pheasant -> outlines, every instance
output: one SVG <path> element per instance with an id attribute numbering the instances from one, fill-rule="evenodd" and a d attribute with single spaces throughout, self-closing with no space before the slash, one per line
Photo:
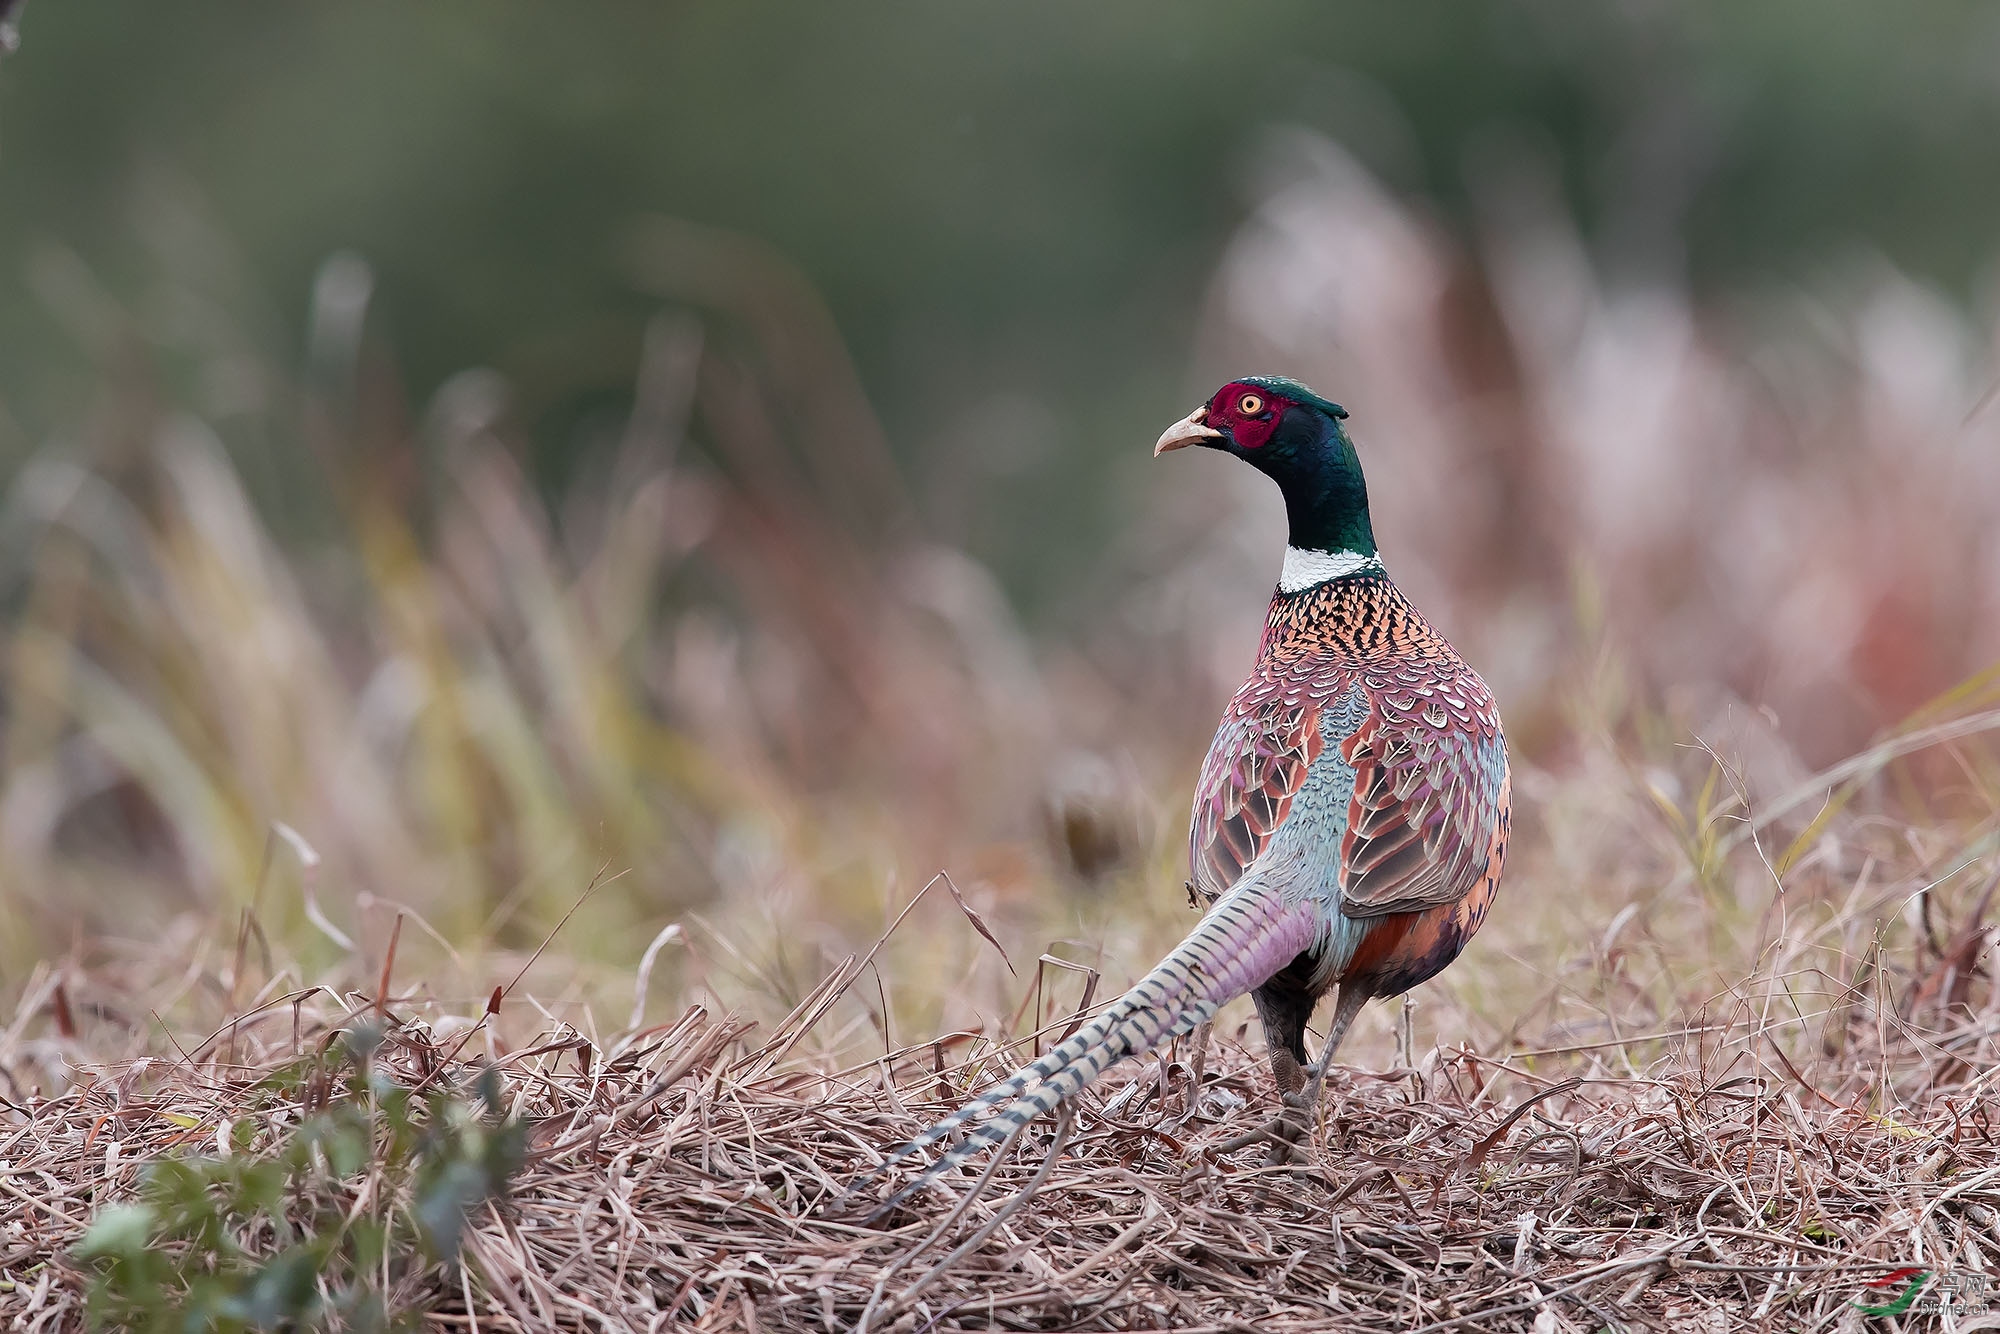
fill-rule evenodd
<path id="1" fill-rule="evenodd" d="M 1510 777 L 1500 718 L 1487 686 L 1388 579 L 1374 541 L 1362 470 L 1340 407 L 1289 377 L 1261 376 L 1233 381 L 1158 438 L 1155 456 L 1195 444 L 1236 455 L 1275 480 L 1287 505 L 1290 536 L 1254 667 L 1225 709 L 1196 785 L 1190 834 L 1192 884 L 1211 904 L 1193 932 L 1141 981 L 1073 1036 L 913 1139 L 890 1162 L 972 1127 L 891 1205 L 1068 1101 L 1115 1063 L 1195 1030 L 1228 1001 L 1248 991 L 1261 1020 L 1283 1109 L 1271 1125 L 1226 1143 L 1225 1151 L 1268 1140 L 1275 1160 L 1291 1158 L 1335 1051 L 1369 999 L 1397 995 L 1437 974 L 1456 957 L 1483 921 L 1500 879 L 1510 822 Z M 1305 1025 L 1327 991 L 1337 995 L 1324 1046 L 1309 1069 Z"/>

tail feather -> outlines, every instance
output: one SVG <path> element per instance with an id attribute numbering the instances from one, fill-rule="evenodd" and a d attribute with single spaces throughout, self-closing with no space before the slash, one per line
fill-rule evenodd
<path id="1" fill-rule="evenodd" d="M 1287 903 L 1281 893 L 1248 877 L 1220 898 L 1189 936 L 1140 982 L 1065 1041 L 911 1140 L 888 1158 L 885 1167 L 994 1112 L 892 1199 L 891 1206 L 1011 1135 L 1036 1118 L 1057 1109 L 1119 1061 L 1147 1053 L 1209 1020 L 1226 1002 L 1259 986 L 1313 944 L 1318 918 L 1310 904 Z"/>

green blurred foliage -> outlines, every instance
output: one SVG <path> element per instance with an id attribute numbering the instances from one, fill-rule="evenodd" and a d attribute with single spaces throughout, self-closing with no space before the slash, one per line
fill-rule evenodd
<path id="1" fill-rule="evenodd" d="M 382 1040 L 381 1030 L 360 1024 L 341 1041 L 339 1069 L 308 1057 L 261 1081 L 258 1118 L 235 1122 L 228 1155 L 163 1158 L 147 1167 L 138 1202 L 102 1207 L 72 1254 L 95 1273 L 88 1304 L 93 1328 L 130 1330 L 414 1330 L 421 1325 L 414 1312 L 399 1309 L 409 1297 L 412 1276 L 437 1263 L 456 1264 L 468 1213 L 489 1200 L 503 1200 L 524 1158 L 527 1128 L 504 1115 L 497 1071 L 483 1070 L 476 1092 L 404 1087 L 369 1059 Z M 279 1111 L 301 1117 L 292 1131 L 263 1132 L 258 1125 Z"/>
<path id="2" fill-rule="evenodd" d="M 1102 531 L 1118 510 L 1112 461 L 1143 446 L 1166 403 L 1187 397 L 1185 355 L 1207 273 L 1253 194 L 1260 126 L 1301 122 L 1344 142 L 1395 187 L 1433 200 L 1447 226 L 1466 227 L 1466 175 L 1495 129 L 1545 141 L 1603 261 L 1612 268 L 1690 270 L 1702 284 L 1800 272 L 1857 240 L 1963 293 L 1989 258 L 2000 193 L 1992 152 L 2000 112 L 2000 9 L 1966 0 L 1897 5 L 1568 3 L 955 5 L 599 4 L 29 0 L 19 53 L 0 64 L 0 463 L 8 464 L 90 411 L 111 349 L 77 326 L 79 269 L 155 331 L 202 314 L 144 309 L 162 248 L 181 247 L 160 192 L 197 201 L 212 230 L 217 285 L 275 346 L 299 346 L 313 272 L 333 250 L 358 250 L 377 268 L 378 320 L 417 404 L 454 371 L 483 363 L 508 375 L 544 481 L 556 487 L 617 428 L 653 299 L 636 290 L 619 241 L 636 218 L 663 213 L 760 239 L 794 260 L 826 296 L 935 534 L 990 561 L 1031 608 L 1061 584 L 1070 550 L 1051 533 Z M 289 459 L 243 461 L 284 528 L 310 524 L 314 490 Z M 979 433 L 995 402 L 1030 405 L 1029 425 L 997 446 Z M 253 434 L 230 441 L 240 455 L 275 448 Z"/>

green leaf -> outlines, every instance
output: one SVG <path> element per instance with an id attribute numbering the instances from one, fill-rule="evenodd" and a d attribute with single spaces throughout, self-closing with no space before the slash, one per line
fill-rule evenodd
<path id="1" fill-rule="evenodd" d="M 366 1067 L 373 1054 L 381 1045 L 384 1035 L 384 1027 L 375 1023 L 363 1022 L 348 1030 L 344 1036 L 342 1045 L 347 1059 L 358 1069 Z"/>
<path id="2" fill-rule="evenodd" d="M 379 1292 L 370 1288 L 362 1291 L 350 1291 L 343 1302 L 339 1327 L 349 1334 L 384 1334 L 392 1328 L 384 1302 Z"/>
<path id="3" fill-rule="evenodd" d="M 244 1168 L 239 1174 L 233 1202 L 236 1212 L 246 1215 L 261 1212 L 277 1216 L 281 1211 L 290 1174 L 283 1163 L 266 1160 Z"/>
<path id="4" fill-rule="evenodd" d="M 476 1085 L 478 1094 L 488 1116 L 496 1120 L 503 1116 L 505 1109 L 502 1086 L 497 1068 L 489 1064 L 480 1069 Z"/>
<path id="5" fill-rule="evenodd" d="M 222 1304 L 223 1313 L 258 1328 L 269 1328 L 298 1320 L 309 1314 L 316 1303 L 316 1282 L 323 1259 L 319 1246 L 303 1245 L 284 1251 L 261 1267 L 241 1290 Z"/>
<path id="6" fill-rule="evenodd" d="M 418 1192 L 415 1210 L 433 1254 L 448 1260 L 457 1254 L 467 1213 L 489 1194 L 489 1177 L 482 1166 L 473 1161 L 459 1160 L 450 1163 Z"/>
<path id="7" fill-rule="evenodd" d="M 387 1228 L 374 1218 L 364 1216 L 355 1220 L 347 1229 L 346 1236 L 352 1266 L 356 1271 L 366 1273 L 378 1268 L 389 1249 L 389 1236 Z"/>
<path id="8" fill-rule="evenodd" d="M 372 1146 L 364 1127 L 350 1122 L 338 1126 L 327 1139 L 324 1146 L 331 1168 L 337 1176 L 343 1178 L 354 1176 L 368 1165 Z"/>
<path id="9" fill-rule="evenodd" d="M 145 1252 L 155 1227 L 156 1217 L 153 1208 L 142 1204 L 111 1205 L 100 1211 L 83 1237 L 75 1245 L 74 1254 L 85 1259 L 138 1255 Z"/>

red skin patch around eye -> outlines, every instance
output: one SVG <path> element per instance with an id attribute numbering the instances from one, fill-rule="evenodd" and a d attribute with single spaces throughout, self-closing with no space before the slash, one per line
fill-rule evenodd
<path id="1" fill-rule="evenodd" d="M 1227 385 L 1212 398 L 1205 415 L 1210 425 L 1228 432 L 1238 446 L 1244 449 L 1257 449 L 1268 443 L 1279 421 L 1292 402 L 1255 386 L 1238 382 Z M 1253 395 L 1264 404 L 1257 414 L 1246 416 L 1238 411 L 1238 406 L 1245 395 Z"/>

